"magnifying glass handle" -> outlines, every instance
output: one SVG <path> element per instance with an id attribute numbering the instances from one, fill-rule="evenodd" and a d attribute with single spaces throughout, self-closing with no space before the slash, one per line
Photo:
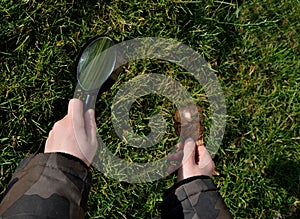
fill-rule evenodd
<path id="1" fill-rule="evenodd" d="M 95 109 L 95 104 L 97 96 L 96 95 L 88 94 L 87 93 L 83 108 L 84 113 L 85 112 L 89 109 Z"/>
<path id="2" fill-rule="evenodd" d="M 83 110 L 84 114 L 88 109 L 95 109 L 95 105 L 97 97 L 98 91 L 99 90 L 88 91 L 84 91 L 86 90 L 82 89 L 80 85 L 77 85 L 74 93 L 74 97 L 81 100 L 83 103 Z"/>

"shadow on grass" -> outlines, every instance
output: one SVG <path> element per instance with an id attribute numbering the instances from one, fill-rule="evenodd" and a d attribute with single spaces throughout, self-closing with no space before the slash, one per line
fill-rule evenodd
<path id="1" fill-rule="evenodd" d="M 285 158 L 281 158 L 280 160 L 272 160 L 270 164 L 265 171 L 266 173 L 267 178 L 271 179 L 272 181 L 280 187 L 284 189 L 288 192 L 288 196 L 300 197 L 300 165 L 299 161 L 289 160 Z M 299 218 L 300 214 L 299 204 L 294 204 L 294 206 L 289 206 L 291 211 L 287 214 L 293 218 Z"/>

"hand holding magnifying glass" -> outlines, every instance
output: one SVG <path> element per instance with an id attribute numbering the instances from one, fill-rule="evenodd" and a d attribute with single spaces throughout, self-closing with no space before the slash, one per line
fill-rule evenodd
<path id="1" fill-rule="evenodd" d="M 111 39 L 107 37 L 98 37 L 86 46 L 78 60 L 77 69 L 77 75 L 78 83 L 74 95 L 75 99 L 70 100 L 68 108 L 68 114 L 61 120 L 55 123 L 52 130 L 50 132 L 45 145 L 45 153 L 53 153 L 60 152 L 72 155 L 78 158 L 84 162 L 89 166 L 92 162 L 96 152 L 98 145 L 96 134 L 95 111 L 94 111 L 96 99 L 100 88 L 113 72 L 116 60 L 116 51 L 110 47 L 114 44 Z"/>

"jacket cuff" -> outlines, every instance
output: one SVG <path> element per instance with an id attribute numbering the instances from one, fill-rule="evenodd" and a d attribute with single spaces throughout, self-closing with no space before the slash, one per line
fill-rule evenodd
<path id="1" fill-rule="evenodd" d="M 211 178 L 207 176 L 194 176 L 196 177 L 191 177 L 181 181 L 177 183 L 165 192 L 163 197 L 162 210 L 162 218 L 192 218 L 196 213 L 195 208 L 198 202 L 199 194 L 203 194 L 207 192 L 216 192 L 217 189 L 213 182 Z"/>
<path id="2" fill-rule="evenodd" d="M 32 155 L 26 158 L 21 161 L 12 178 L 7 189 L 0 208 L 0 216 L 3 212 L 16 214 L 16 212 L 8 212 L 11 206 L 22 205 L 23 201 L 29 199 L 34 202 L 34 201 L 39 200 L 40 205 L 47 202 L 54 204 L 51 198 L 56 197 L 64 202 L 66 202 L 69 208 L 70 215 L 79 215 L 83 217 L 84 210 L 86 209 L 88 194 L 90 189 L 92 177 L 88 167 L 79 159 L 68 154 L 60 153 L 42 153 L 34 156 Z M 26 209 L 30 214 L 32 209 Z M 13 207 L 10 209 L 17 210 Z M 52 212 L 48 212 L 51 216 Z"/>
<path id="3" fill-rule="evenodd" d="M 34 156 L 29 162 L 29 166 L 39 165 L 51 168 L 57 169 L 61 171 L 66 174 L 69 174 L 79 179 L 83 182 L 86 183 L 90 183 L 91 181 L 91 174 L 87 165 L 82 161 L 80 159 L 69 154 L 59 152 L 57 153 L 41 153 Z"/>
<path id="4" fill-rule="evenodd" d="M 45 170 L 48 169 L 56 169 L 61 172 L 66 176 L 68 181 L 76 186 L 77 190 L 80 194 L 79 193 L 79 197 L 81 196 L 79 205 L 84 209 L 86 209 L 88 196 L 90 190 L 92 178 L 91 171 L 90 173 L 89 168 L 83 161 L 76 157 L 65 153 L 58 152 L 56 153 L 44 153 L 38 154 L 33 158 L 34 162 L 41 166 L 45 166 Z M 30 163 L 31 166 L 36 165 Z"/>
<path id="5" fill-rule="evenodd" d="M 201 176 L 196 176 L 188 178 L 176 183 L 172 187 L 167 190 L 166 191 L 163 196 L 163 199 L 167 199 L 169 195 L 175 193 L 177 189 L 181 186 L 185 184 L 187 184 L 198 179 L 201 179 L 202 183 L 203 182 L 202 186 L 203 186 L 202 188 L 198 188 L 198 190 L 204 191 L 201 189 L 210 190 L 217 190 L 217 189 L 212 180 L 209 176 L 199 175 Z"/>

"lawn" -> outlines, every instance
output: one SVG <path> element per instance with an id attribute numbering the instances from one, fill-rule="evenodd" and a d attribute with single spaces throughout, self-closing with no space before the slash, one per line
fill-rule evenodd
<path id="1" fill-rule="evenodd" d="M 42 151 L 46 138 L 54 123 L 65 115 L 69 99 L 73 97 L 76 81 L 74 66 L 76 58 L 82 47 L 89 39 L 98 35 L 106 35 L 118 42 L 141 37 L 158 37 L 177 40 L 189 46 L 203 56 L 214 71 L 223 89 L 227 108 L 227 121 L 223 142 L 214 159 L 220 175 L 213 179 L 218 186 L 234 218 L 300 218 L 300 39 L 300 0 L 288 0 L 218 1 L 214 0 L 186 1 L 138 1 L 134 0 L 128 1 L 115 0 L 111 1 L 67 1 L 59 0 L 37 1 L 26 0 L 20 1 L 2 0 L 0 4 L 0 111 L 0 192 L 3 192 L 20 160 L 27 154 Z M 188 90 L 196 103 L 203 106 L 206 126 L 205 139 L 209 133 L 210 121 L 210 108 L 202 88 L 189 73 L 177 65 L 159 60 L 141 60 L 128 63 L 123 67 L 115 84 L 98 97 L 96 111 L 99 133 L 103 140 L 113 153 L 124 159 L 139 162 L 156 160 L 166 155 L 169 149 L 177 143 L 172 119 L 175 109 L 174 103 L 164 97 L 152 94 L 138 99 L 132 106 L 130 113 L 130 123 L 136 133 L 143 135 L 149 133 L 148 118 L 159 112 L 164 116 L 168 126 L 164 139 L 155 146 L 148 149 L 135 149 L 120 140 L 113 130 L 110 111 L 114 96 L 124 84 L 138 75 L 152 73 L 159 73 L 169 76 L 178 81 Z M 93 175 L 93 184 L 86 214 L 86 218 L 149 218 L 159 215 L 163 191 L 176 182 L 173 175 L 153 182 L 136 184 L 121 182 L 92 169 Z"/>

